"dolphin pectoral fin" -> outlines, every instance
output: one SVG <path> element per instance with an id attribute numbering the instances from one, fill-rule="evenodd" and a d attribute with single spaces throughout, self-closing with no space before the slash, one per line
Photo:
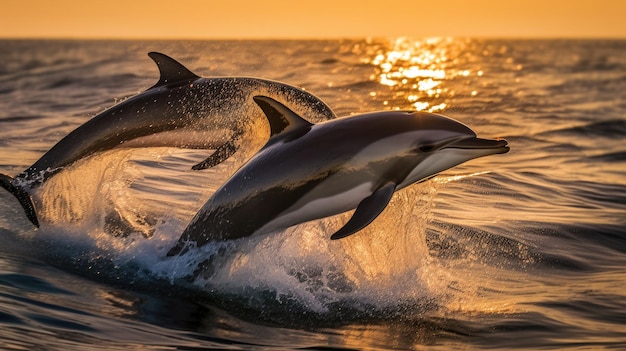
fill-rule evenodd
<path id="1" fill-rule="evenodd" d="M 152 58 L 157 65 L 160 72 L 160 80 L 153 86 L 150 89 L 161 86 L 171 85 L 175 85 L 180 82 L 184 82 L 201 78 L 192 72 L 180 63 L 179 62 L 164 54 L 157 52 L 151 52 L 147 54 Z"/>
<path id="2" fill-rule="evenodd" d="M 236 144 L 236 140 L 230 140 L 217 148 L 215 152 L 208 157 L 208 158 L 192 167 L 193 170 L 201 170 L 213 167 L 221 163 L 227 159 L 235 153 L 238 149 L 238 145 Z"/>
<path id="3" fill-rule="evenodd" d="M 389 182 L 377 190 L 371 195 L 360 202 L 351 218 L 344 226 L 331 236 L 331 240 L 335 240 L 343 238 L 353 234 L 364 228 L 377 218 L 386 207 L 394 193 L 396 188 L 396 183 Z"/>
<path id="4" fill-rule="evenodd" d="M 30 196 L 23 187 L 17 186 L 13 184 L 13 178 L 4 174 L 0 174 L 0 185 L 4 188 L 10 193 L 15 196 L 24 210 L 28 219 L 37 227 L 39 227 L 39 223 L 36 214 L 35 207 Z"/>

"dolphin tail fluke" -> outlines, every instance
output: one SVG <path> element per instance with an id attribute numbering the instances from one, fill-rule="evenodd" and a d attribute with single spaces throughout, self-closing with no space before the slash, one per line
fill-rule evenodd
<path id="1" fill-rule="evenodd" d="M 28 219 L 37 227 L 39 227 L 39 223 L 37 218 L 34 204 L 29 194 L 23 187 L 15 185 L 12 177 L 0 173 L 0 185 L 10 193 L 15 196 L 21 205 L 25 212 Z"/>

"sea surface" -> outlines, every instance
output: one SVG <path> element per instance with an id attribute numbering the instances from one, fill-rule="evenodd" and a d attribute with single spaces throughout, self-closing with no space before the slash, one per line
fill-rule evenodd
<path id="1" fill-rule="evenodd" d="M 65 135 L 101 111 L 156 84 L 159 70 L 146 54 L 152 50 L 168 54 L 202 77 L 239 76 L 267 78 L 298 86 L 321 98 L 340 116 L 379 110 L 406 109 L 441 113 L 467 124 L 482 138 L 507 138 L 511 152 L 473 160 L 396 193 L 389 207 L 364 231 L 335 242 L 328 237 L 348 219 L 349 213 L 303 224 L 279 232 L 206 247 L 191 257 L 166 258 L 165 254 L 206 199 L 268 138 L 264 127 L 248 136 L 250 146 L 216 168 L 194 172 L 190 167 L 208 156 L 207 150 L 152 148 L 113 151 L 96 155 L 63 170 L 34 195 L 43 204 L 41 229 L 33 228 L 13 196 L 0 188 L 0 350 L 233 350 L 626 349 L 626 40 L 484 40 L 460 38 L 395 38 L 389 39 L 296 41 L 86 41 L 0 40 L 0 172 L 14 176 L 32 164 Z M 212 273 L 193 277 L 198 262 L 208 255 L 216 259 Z M 134 225 L 112 231 L 106 219 L 111 212 Z"/>

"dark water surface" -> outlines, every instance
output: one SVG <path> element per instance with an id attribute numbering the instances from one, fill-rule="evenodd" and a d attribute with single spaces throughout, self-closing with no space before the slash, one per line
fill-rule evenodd
<path id="1" fill-rule="evenodd" d="M 209 196 L 268 136 L 263 128 L 249 137 L 250 147 L 219 167 L 199 172 L 189 168 L 207 156 L 207 151 L 160 148 L 110 151 L 65 169 L 37 192 L 44 224 L 35 231 L 10 193 L 0 190 L 0 348 L 9 350 L 256 349 L 626 349 L 626 41 L 422 39 L 357 41 L 0 41 L 0 172 L 14 175 L 30 165 L 62 137 L 100 111 L 155 84 L 159 72 L 145 53 L 158 50 L 174 57 L 201 76 L 252 76 L 277 80 L 300 86 L 323 99 L 339 116 L 376 110 L 407 109 L 441 112 L 470 126 L 482 138 L 507 138 L 511 152 L 472 161 L 396 193 L 388 209 L 366 231 L 332 243 L 327 237 L 345 222 L 345 215 L 299 225 L 282 232 L 204 248 L 191 257 L 165 258 L 165 253 Z M 194 280 L 188 278 L 203 257 L 219 254 L 213 271 Z M 110 213 L 132 224 L 122 236 L 111 235 Z"/>

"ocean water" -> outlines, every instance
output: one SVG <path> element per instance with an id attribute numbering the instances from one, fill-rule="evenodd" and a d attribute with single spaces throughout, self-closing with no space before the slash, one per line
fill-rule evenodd
<path id="1" fill-rule="evenodd" d="M 158 69 L 146 55 L 150 50 L 167 53 L 201 76 L 249 76 L 276 80 L 299 86 L 323 99 L 340 116 L 379 110 L 404 109 L 438 112 L 468 124 L 482 138 L 507 138 L 512 151 L 471 161 L 395 194 L 391 204 L 369 228 L 348 238 L 331 242 L 328 237 L 348 219 L 347 214 L 299 225 L 281 232 L 208 246 L 183 257 L 168 258 L 164 255 L 211 193 L 265 141 L 268 132 L 262 124 L 247 137 L 246 147 L 223 164 L 209 170 L 192 171 L 190 167 L 208 156 L 207 151 L 158 148 L 118 150 L 96 155 L 63 170 L 33 195 L 41 205 L 42 227 L 34 229 L 11 194 L 0 190 L 0 348 L 7 350 L 113 350 L 230 349 L 235 350 L 626 349 L 626 40 L 486 40 L 451 38 L 399 38 L 395 39 L 327 41 L 0 41 L 0 173 L 15 175 L 27 167 L 64 136 L 102 110 L 152 86 L 158 79 Z M 197 264 L 208 256 L 215 261 L 211 270 L 194 277 Z M 109 214 L 125 219 L 129 227 L 110 227 Z"/>

